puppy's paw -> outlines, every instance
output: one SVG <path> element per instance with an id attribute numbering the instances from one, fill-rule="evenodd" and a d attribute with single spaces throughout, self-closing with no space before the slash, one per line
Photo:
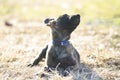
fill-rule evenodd
<path id="1" fill-rule="evenodd" d="M 69 75 L 69 72 L 66 70 L 64 70 L 61 75 L 65 77 Z"/>
<path id="2" fill-rule="evenodd" d="M 52 72 L 51 71 L 49 67 L 44 67 L 44 71 L 48 72 Z"/>

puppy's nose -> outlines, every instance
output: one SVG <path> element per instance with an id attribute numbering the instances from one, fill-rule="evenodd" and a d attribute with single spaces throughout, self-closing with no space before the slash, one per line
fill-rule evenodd
<path id="1" fill-rule="evenodd" d="M 47 24 L 52 20 L 53 20 L 55 19 L 46 18 L 44 21 L 45 24 Z"/>
<path id="2" fill-rule="evenodd" d="M 46 24 L 49 23 L 49 18 L 48 18 L 44 20 L 45 25 Z"/>

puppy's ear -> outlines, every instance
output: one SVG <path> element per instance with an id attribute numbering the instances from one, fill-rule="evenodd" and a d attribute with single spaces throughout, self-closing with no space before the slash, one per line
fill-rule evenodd
<path id="1" fill-rule="evenodd" d="M 44 20 L 44 23 L 48 26 L 52 26 L 57 22 L 53 19 L 48 18 Z"/>
<path id="2" fill-rule="evenodd" d="M 79 25 L 80 21 L 80 15 L 79 14 L 71 16 L 70 21 L 71 25 L 75 28 Z"/>
<path id="3" fill-rule="evenodd" d="M 75 30 L 78 25 L 79 25 L 80 21 L 80 15 L 78 14 L 76 15 L 72 15 L 70 18 L 70 26 L 68 30 L 71 34 L 74 30 L 74 28 Z"/>

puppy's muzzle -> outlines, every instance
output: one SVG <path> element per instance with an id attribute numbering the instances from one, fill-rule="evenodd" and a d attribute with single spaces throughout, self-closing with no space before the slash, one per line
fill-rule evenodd
<path id="1" fill-rule="evenodd" d="M 48 18 L 44 20 L 44 22 L 47 26 L 51 26 L 51 23 L 54 22 L 54 19 L 52 19 Z"/>

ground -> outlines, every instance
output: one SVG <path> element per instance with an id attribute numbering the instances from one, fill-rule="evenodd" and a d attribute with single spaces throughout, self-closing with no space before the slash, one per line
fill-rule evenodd
<path id="1" fill-rule="evenodd" d="M 88 79 L 84 78 L 89 75 L 87 74 L 93 74 L 89 77 L 93 78 L 91 80 L 100 80 L 98 79 L 107 80 L 120 80 L 120 13 L 119 0 L 105 0 L 107 1 L 101 0 L 90 0 L 92 1 L 86 0 L 83 1 L 79 0 L 73 0 L 75 1 L 69 0 L 70 1 L 66 0 L 67 1 L 61 0 L 56 2 L 53 0 L 46 1 L 48 0 L 41 1 L 37 0 L 22 0 L 19 2 L 16 0 L 1 0 L 0 3 L 0 58 L 0 79 L 3 80 L 40 80 L 42 79 L 40 75 L 39 74 L 41 73 L 44 66 L 44 61 L 39 63 L 39 65 L 31 68 L 26 66 L 35 58 L 35 57 L 40 51 L 46 43 L 50 41 L 50 29 L 46 26 L 45 26 L 43 22 L 45 18 L 49 17 L 53 17 L 55 18 L 64 13 L 73 14 L 77 13 L 81 14 L 81 23 L 77 28 L 72 34 L 71 37 L 71 41 L 80 54 L 80 59 L 83 66 L 83 70 L 81 74 L 79 75 L 85 76 L 81 79 L 86 80 L 90 80 Z M 62 77 L 55 73 L 53 74 L 47 74 L 50 76 L 49 80 L 65 80 L 63 79 L 70 80 L 72 76 L 66 77 Z"/>

